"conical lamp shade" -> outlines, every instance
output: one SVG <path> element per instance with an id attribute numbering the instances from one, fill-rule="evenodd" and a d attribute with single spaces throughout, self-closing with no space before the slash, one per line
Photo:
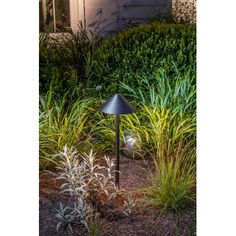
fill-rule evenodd
<path id="1" fill-rule="evenodd" d="M 100 110 L 105 113 L 112 114 L 128 114 L 134 112 L 135 110 L 132 105 L 130 105 L 128 101 L 122 96 L 118 94 L 116 94 L 112 97 L 106 102 L 102 105 Z"/>

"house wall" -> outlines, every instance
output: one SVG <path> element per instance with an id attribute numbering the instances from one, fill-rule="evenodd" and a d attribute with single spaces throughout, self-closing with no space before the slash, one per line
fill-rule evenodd
<path id="1" fill-rule="evenodd" d="M 79 13 L 77 19 L 85 24 L 86 28 L 94 31 L 99 32 L 104 35 L 108 35 L 113 33 L 121 29 L 128 22 L 126 21 L 142 23 L 146 22 L 155 16 L 159 13 L 170 11 L 171 7 L 171 0 L 81 0 L 77 0 L 78 2 Z M 73 23 L 72 28 L 76 29 L 75 23 Z"/>
<path id="2" fill-rule="evenodd" d="M 51 32 L 55 32 L 61 28 L 70 26 L 75 32 L 78 28 L 78 24 L 82 23 L 88 29 L 103 34 L 111 34 L 121 29 L 128 24 L 139 23 L 145 23 L 160 13 L 169 12 L 171 11 L 171 4 L 172 0 L 39 0 L 40 22 L 40 30 L 43 30 Z M 65 9 L 62 9 L 64 5 Z M 63 11 L 64 15 L 61 15 Z"/>

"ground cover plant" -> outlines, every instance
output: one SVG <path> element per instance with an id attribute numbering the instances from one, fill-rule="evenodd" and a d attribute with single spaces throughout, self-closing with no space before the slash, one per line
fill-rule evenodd
<path id="1" fill-rule="evenodd" d="M 72 33 L 62 40 L 49 39 L 54 43 L 49 43 L 47 38 L 42 39 L 40 50 L 42 59 L 40 63 L 40 112 L 39 116 L 40 146 L 40 168 L 49 169 L 59 166 L 61 172 L 56 172 L 57 176 L 63 180 L 62 190 L 69 193 L 70 199 L 68 204 L 63 203 L 57 208 L 58 230 L 64 227 L 71 234 L 74 222 L 79 222 L 84 226 L 87 233 L 93 235 L 102 235 L 102 217 L 114 209 L 115 203 L 106 205 L 103 200 L 116 195 L 123 196 L 114 186 L 112 174 L 113 170 L 112 158 L 115 150 L 115 123 L 114 116 L 100 112 L 99 106 L 115 93 L 120 93 L 126 97 L 136 109 L 135 113 L 127 115 L 121 115 L 121 123 L 120 128 L 122 152 L 133 158 L 134 165 L 141 159 L 149 163 L 145 170 L 149 182 L 138 191 L 137 195 L 141 203 L 138 207 L 145 206 L 144 210 L 153 211 L 155 216 L 165 215 L 171 212 L 177 215 L 183 211 L 194 211 L 196 198 L 195 194 L 196 176 L 196 34 L 194 25 L 184 24 L 168 24 L 153 22 L 146 25 L 138 26 L 121 32 L 116 35 L 101 42 L 95 35 L 93 37 L 86 35 L 86 31 L 77 34 L 76 39 Z M 134 202 L 127 199 L 121 205 L 128 209 Z M 131 149 L 128 145 L 128 137 L 133 137 Z M 130 216 L 130 211 L 118 210 Z M 96 154 L 97 158 L 90 152 L 91 148 Z M 110 158 L 103 158 L 106 153 Z M 102 194 L 102 202 L 100 196 L 98 192 Z"/>

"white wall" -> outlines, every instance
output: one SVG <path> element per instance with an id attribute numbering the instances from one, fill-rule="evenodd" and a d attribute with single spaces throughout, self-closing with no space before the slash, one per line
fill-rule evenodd
<path id="1" fill-rule="evenodd" d="M 81 21 L 85 27 L 88 29 L 105 34 L 110 34 L 121 29 L 129 23 L 143 23 L 148 21 L 159 13 L 167 12 L 171 11 L 171 0 L 68 0 L 70 8 L 70 24 L 71 28 L 75 31 L 78 29 L 78 25 Z M 40 19 L 46 21 L 46 0 L 40 0 Z M 54 31 L 56 28 L 56 21 L 54 17 Z M 46 25 L 41 22 L 42 26 Z M 54 12 L 50 14 L 54 16 Z M 178 0 L 172 0 L 175 1 L 180 1 Z M 52 1 L 55 3 L 55 0 Z"/>
<path id="2" fill-rule="evenodd" d="M 139 22 L 143 23 L 149 20 L 153 17 L 159 12 L 170 11 L 171 7 L 171 0 L 83 0 L 85 1 L 78 0 L 79 2 L 80 13 L 82 7 L 81 1 L 85 5 L 84 12 L 85 14 L 81 13 L 78 19 L 86 24 L 86 27 L 91 30 L 95 30 L 104 34 L 110 34 L 122 28 L 125 23 L 125 19 L 129 19 L 135 22 Z"/>

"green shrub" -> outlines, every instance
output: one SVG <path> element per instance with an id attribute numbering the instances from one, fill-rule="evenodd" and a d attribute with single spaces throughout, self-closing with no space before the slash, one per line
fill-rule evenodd
<path id="1" fill-rule="evenodd" d="M 139 26 L 119 33 L 113 37 L 108 39 L 97 49 L 92 58 L 92 63 L 93 77 L 90 81 L 89 85 L 93 87 L 99 84 L 103 86 L 106 92 L 104 95 L 108 96 L 116 92 L 123 93 L 121 82 L 136 89 L 144 87 L 143 79 L 146 79 L 155 86 L 157 82 L 154 78 L 156 74 L 164 72 L 169 81 L 174 81 L 176 74 L 181 78 L 187 75 L 190 76 L 192 85 L 195 85 L 196 61 L 196 34 L 194 25 L 176 24 L 167 24 L 154 22 L 149 24 Z"/>

